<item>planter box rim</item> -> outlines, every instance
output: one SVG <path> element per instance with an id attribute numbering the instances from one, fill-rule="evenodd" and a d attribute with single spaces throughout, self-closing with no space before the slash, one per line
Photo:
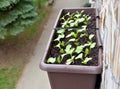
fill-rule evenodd
<path id="1" fill-rule="evenodd" d="M 56 27 L 57 29 L 57 23 L 60 17 L 63 10 L 75 9 L 73 10 L 80 9 L 80 10 L 87 9 L 91 9 L 95 11 L 93 12 L 96 12 L 96 8 L 65 8 L 63 9 L 62 8 L 57 18 L 56 23 L 54 26 L 54 28 L 51 33 L 51 35 L 49 39 L 48 44 L 46 49 L 42 60 L 40 66 L 41 69 L 46 71 L 49 72 L 58 72 L 71 73 L 75 73 L 90 74 L 100 74 L 102 71 L 102 50 L 103 49 L 99 48 L 98 57 L 98 66 L 88 66 L 76 65 L 72 65 L 58 64 L 49 64 L 45 63 L 45 60 L 43 59 L 46 59 L 47 52 L 49 49 L 50 43 L 51 45 L 52 36 L 54 35 L 55 29 Z M 98 47 L 102 46 L 101 45 L 100 38 L 98 32 L 98 30 L 96 30 L 96 32 L 98 40 L 97 44 L 98 42 Z M 98 22 L 96 25 L 96 28 L 100 28 L 98 26 Z M 94 14 L 97 16 L 97 13 Z M 96 22 L 98 21 L 96 18 Z"/>
<path id="2" fill-rule="evenodd" d="M 102 71 L 102 56 L 101 58 L 102 53 L 102 49 L 100 47 L 99 52 L 99 59 L 98 57 L 99 61 L 98 59 L 99 63 L 98 61 L 98 66 L 88 66 L 76 65 L 72 65 L 58 64 L 49 64 L 45 63 L 44 59 L 45 59 L 46 56 L 44 56 L 42 62 L 41 60 L 40 68 L 43 70 L 50 72 L 60 72 L 75 73 L 80 73 L 85 74 L 83 73 L 92 74 L 100 74 Z"/>

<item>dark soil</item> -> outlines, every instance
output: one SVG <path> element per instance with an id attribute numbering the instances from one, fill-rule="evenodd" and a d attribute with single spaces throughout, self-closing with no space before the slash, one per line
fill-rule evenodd
<path id="1" fill-rule="evenodd" d="M 94 34 L 95 35 L 93 39 L 92 40 L 92 41 L 97 43 L 96 33 L 95 29 L 96 31 L 95 27 L 96 29 L 96 19 L 94 18 L 96 18 L 94 14 L 89 14 L 92 18 L 89 20 L 87 28 L 87 33 L 90 34 Z M 92 61 L 91 59 L 86 65 L 89 66 L 97 66 L 98 64 L 98 49 L 97 44 L 95 48 L 91 50 L 90 55 L 89 53 L 87 57 L 92 57 Z M 47 58 L 52 57 L 58 57 L 58 56 L 62 54 L 59 52 L 61 50 L 58 48 L 53 47 L 58 44 L 56 43 L 58 42 L 52 41 L 49 51 L 48 56 L 47 54 Z M 78 38 L 79 45 L 87 43 L 88 39 L 87 37 L 83 37 L 82 40 L 79 35 L 80 35 L 79 33 Z M 73 65 L 83 65 L 85 64 L 80 63 L 82 62 L 81 59 L 80 60 L 76 60 L 72 63 L 70 64 Z M 61 64 L 65 64 L 66 60 L 70 58 L 70 55 L 66 55 L 66 57 L 65 55 L 61 63 Z M 73 30 L 69 31 L 68 32 L 68 28 L 67 30 L 66 28 L 65 35 L 68 35 L 71 31 L 75 32 L 76 30 L 76 26 Z M 62 38 L 64 39 L 60 39 L 66 43 L 70 38 Z M 72 47 L 76 48 L 75 42 L 71 42 L 69 43 L 73 46 Z M 57 38 L 57 34 L 55 31 L 55 34 L 53 38 L 53 39 Z M 74 56 L 76 57 L 78 54 L 77 53 L 73 53 Z M 81 25 L 80 23 L 79 28 Z M 65 49 L 65 47 L 62 48 Z M 55 29 L 58 30 L 60 29 Z M 57 64 L 56 62 L 55 64 Z"/>

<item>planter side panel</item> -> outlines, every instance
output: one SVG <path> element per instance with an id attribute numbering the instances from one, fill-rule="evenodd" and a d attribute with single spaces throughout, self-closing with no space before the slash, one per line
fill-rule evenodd
<path id="1" fill-rule="evenodd" d="M 52 72 L 48 72 L 49 79 L 51 84 L 51 89 L 89 89 L 87 88 L 91 89 L 94 89 L 95 88 L 96 76 L 97 75 L 91 74 L 80 74 L 76 73 L 78 74 L 74 73 L 60 73 Z"/>

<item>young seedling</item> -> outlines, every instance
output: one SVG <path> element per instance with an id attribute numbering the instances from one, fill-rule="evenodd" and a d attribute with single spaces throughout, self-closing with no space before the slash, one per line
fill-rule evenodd
<path id="1" fill-rule="evenodd" d="M 74 60 L 75 56 L 72 56 L 71 58 L 67 60 L 65 64 L 68 65 L 70 65 L 73 61 L 74 63 Z"/>
<path id="2" fill-rule="evenodd" d="M 86 57 L 82 62 L 82 64 L 86 64 L 85 65 L 91 60 L 92 60 L 92 58 Z"/>
<path id="3" fill-rule="evenodd" d="M 69 55 L 68 54 L 72 57 L 73 51 L 74 53 L 75 48 L 72 48 L 72 45 L 68 44 L 65 49 L 64 51 L 66 52 L 61 55 L 62 59 L 63 59 L 65 55 Z"/>
<path id="4" fill-rule="evenodd" d="M 50 57 L 49 59 L 48 57 L 47 63 L 55 63 L 56 59 L 57 58 Z"/>
<path id="5" fill-rule="evenodd" d="M 84 11 L 83 10 L 80 12 L 76 11 L 75 17 L 77 17 L 78 18 L 82 16 L 82 14 Z"/>
<path id="6" fill-rule="evenodd" d="M 85 58 L 90 52 L 90 51 L 87 47 L 84 52 L 85 54 Z"/>
<path id="7" fill-rule="evenodd" d="M 72 32 L 66 36 L 66 38 L 71 37 L 77 38 L 78 37 L 78 33 Z"/>
<path id="8" fill-rule="evenodd" d="M 83 53 L 81 53 L 75 58 L 76 60 L 79 59 L 83 60 Z"/>
<path id="9" fill-rule="evenodd" d="M 66 54 L 68 54 L 72 55 L 73 51 L 74 53 L 75 48 L 72 48 L 72 45 L 69 44 L 67 45 L 65 50 Z"/>
<path id="10" fill-rule="evenodd" d="M 94 34 L 90 34 L 92 35 L 89 35 L 89 40 L 91 41 L 87 42 L 90 44 L 90 50 L 94 48 L 96 45 L 96 43 L 94 42 L 92 42 L 92 40 L 94 36 Z"/>
<path id="11" fill-rule="evenodd" d="M 56 62 L 57 60 L 58 65 L 59 64 L 61 63 L 61 59 L 60 56 L 58 56 Z"/>
<path id="12" fill-rule="evenodd" d="M 83 45 L 77 46 L 76 50 L 74 51 L 79 54 L 80 53 L 83 51 L 84 46 Z"/>
<path id="13" fill-rule="evenodd" d="M 56 31 L 58 32 L 56 33 L 60 34 L 64 34 L 65 30 L 66 29 L 61 29 Z"/>
<path id="14" fill-rule="evenodd" d="M 60 39 L 65 37 L 65 35 L 63 34 L 62 34 L 58 35 L 58 37 L 53 41 L 60 41 Z"/>
<path id="15" fill-rule="evenodd" d="M 86 32 L 87 26 L 88 25 L 86 25 L 82 26 L 79 30 L 78 28 L 76 31 L 77 34 L 82 32 Z"/>

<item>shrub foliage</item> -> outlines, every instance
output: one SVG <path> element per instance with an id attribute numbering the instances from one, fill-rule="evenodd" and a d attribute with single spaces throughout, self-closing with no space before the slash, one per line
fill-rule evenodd
<path id="1" fill-rule="evenodd" d="M 33 23 L 34 22 L 36 18 L 35 18 L 37 15 L 34 4 L 34 0 L 0 0 L 0 39 L 5 39 L 5 37 L 10 36 L 10 35 L 15 36 L 21 32 L 23 32 L 25 27 L 26 26 Z"/>

